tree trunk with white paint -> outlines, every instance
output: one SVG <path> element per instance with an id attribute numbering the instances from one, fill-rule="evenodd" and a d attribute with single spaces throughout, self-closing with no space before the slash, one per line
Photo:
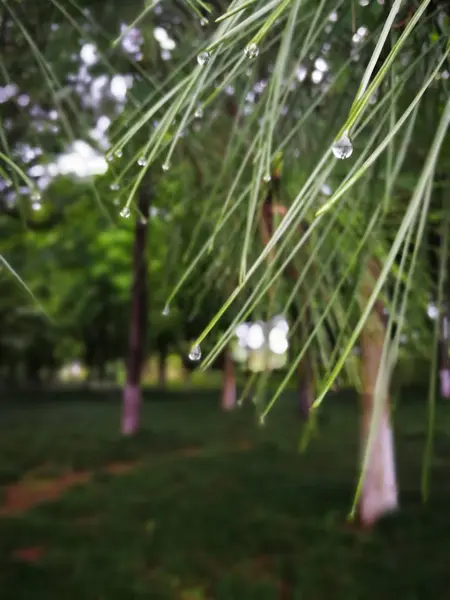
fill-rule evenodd
<path id="1" fill-rule="evenodd" d="M 147 280 L 146 247 L 150 198 L 150 192 L 144 184 L 139 192 L 139 209 L 145 219 L 137 216 L 135 231 L 133 254 L 133 277 L 131 293 L 131 317 L 127 366 L 126 381 L 123 396 L 123 405 L 121 427 L 122 434 L 127 436 L 135 434 L 139 427 L 140 411 L 142 402 L 141 383 L 141 376 L 145 353 L 147 322 Z"/>
<path id="2" fill-rule="evenodd" d="M 371 526 L 381 517 L 396 510 L 398 505 L 398 501 L 393 436 L 389 404 L 388 389 L 383 387 L 383 394 L 381 412 L 371 445 L 366 469 L 363 475 L 363 483 L 359 509 L 361 521 L 364 526 Z M 365 325 L 360 337 L 362 369 L 361 434 L 362 456 L 365 457 L 375 410 L 375 389 L 377 378 L 381 363 L 385 334 L 385 325 L 382 304 L 377 301 Z M 372 260 L 368 266 L 368 271 L 363 290 L 364 299 L 368 300 L 381 270 L 378 261 Z"/>
<path id="3" fill-rule="evenodd" d="M 137 431 L 139 424 L 140 411 L 142 400 L 141 390 L 140 386 L 127 381 L 123 393 L 123 406 L 121 430 L 123 435 L 133 435 Z"/>
<path id="4" fill-rule="evenodd" d="M 236 404 L 236 383 L 234 363 L 232 359 L 231 352 L 227 349 L 225 351 L 223 371 L 223 377 L 222 400 L 221 406 L 224 411 L 229 411 L 234 409 Z"/>
<path id="5" fill-rule="evenodd" d="M 446 368 L 440 370 L 440 386 L 442 398 L 443 397 L 447 399 L 450 399 L 450 369 Z"/>
<path id="6" fill-rule="evenodd" d="M 441 340 L 440 347 L 441 345 L 440 368 L 440 388 L 442 397 L 450 400 L 450 364 L 449 343 L 450 333 L 448 304 L 445 303 L 441 320 Z"/>

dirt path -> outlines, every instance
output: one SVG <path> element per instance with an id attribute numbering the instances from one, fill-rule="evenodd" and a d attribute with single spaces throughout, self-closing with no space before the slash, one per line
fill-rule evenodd
<path id="1" fill-rule="evenodd" d="M 92 479 L 95 473 L 87 471 L 80 471 L 78 472 L 68 472 L 57 478 L 42 478 L 36 477 L 31 474 L 25 477 L 20 481 L 8 485 L 4 487 L 4 498 L 3 503 L 0 507 L 0 517 L 6 517 L 18 515 L 29 510 L 39 504 L 57 500 L 69 489 L 75 486 L 86 484 Z M 113 463 L 105 467 L 104 472 L 114 475 L 119 475 L 130 471 L 136 467 L 138 463 Z"/>
<path id="2" fill-rule="evenodd" d="M 33 472 L 26 474 L 22 480 L 3 487 L 3 502 L 0 506 L 0 518 L 15 516 L 23 513 L 42 503 L 56 501 L 69 489 L 78 485 L 85 485 L 93 478 L 95 473 L 91 471 L 70 471 L 56 478 L 45 478 L 38 476 Z M 119 462 L 107 464 L 101 472 L 119 476 L 127 473 L 143 465 L 142 460 L 132 462 Z M 164 459 L 197 457 L 206 452 L 203 447 L 191 446 L 157 458 Z M 241 440 L 232 448 L 227 451 L 245 452 L 251 449 L 251 443 L 246 440 Z"/>

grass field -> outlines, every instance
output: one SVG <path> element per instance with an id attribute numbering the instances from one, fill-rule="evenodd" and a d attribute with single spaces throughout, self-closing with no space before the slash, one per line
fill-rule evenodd
<path id="1" fill-rule="evenodd" d="M 402 510 L 397 517 L 388 519 L 372 532 L 361 532 L 346 525 L 345 518 L 352 501 L 357 471 L 357 416 L 355 403 L 338 395 L 329 397 L 317 435 L 305 455 L 296 450 L 301 426 L 294 404 L 287 398 L 272 412 L 263 428 L 257 426 L 250 405 L 225 416 L 219 412 L 217 394 L 149 396 L 145 405 L 142 432 L 133 440 L 123 440 L 118 436 L 119 398 L 75 395 L 38 397 L 0 404 L 0 600 L 127 600 L 138 599 L 171 600 L 292 600 L 449 599 L 450 591 L 450 406 L 439 405 L 435 442 L 431 499 L 425 507 L 421 504 L 419 484 L 426 425 L 426 402 L 416 397 L 404 397 L 396 414 L 397 448 Z"/>

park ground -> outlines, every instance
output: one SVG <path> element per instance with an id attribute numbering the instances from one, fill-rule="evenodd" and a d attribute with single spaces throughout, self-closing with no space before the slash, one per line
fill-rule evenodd
<path id="1" fill-rule="evenodd" d="M 403 393 L 395 410 L 398 467 L 401 492 L 401 513 L 382 522 L 374 531 L 362 531 L 346 522 L 357 480 L 357 404 L 348 395 L 334 394 L 326 400 L 317 432 L 305 454 L 297 452 L 301 426 L 293 397 L 282 398 L 263 427 L 258 426 L 251 403 L 224 416 L 219 410 L 219 393 L 191 390 L 187 393 L 149 393 L 145 401 L 141 432 L 133 439 L 119 438 L 120 397 L 114 393 L 44 393 L 5 399 L 0 403 L 0 599 L 5 600 L 174 600 L 292 600 L 449 599 L 450 591 L 450 405 L 438 403 L 431 474 L 431 497 L 425 506 L 420 498 L 420 480 L 427 425 L 427 410 L 424 392 Z"/>

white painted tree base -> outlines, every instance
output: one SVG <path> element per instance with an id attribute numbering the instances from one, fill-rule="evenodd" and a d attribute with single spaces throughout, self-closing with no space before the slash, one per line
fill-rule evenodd
<path id="1" fill-rule="evenodd" d="M 132 384 L 126 383 L 123 394 L 123 409 L 121 427 L 122 434 L 126 436 L 133 435 L 138 429 L 139 424 L 140 408 L 142 399 L 140 387 Z"/>
<path id="2" fill-rule="evenodd" d="M 372 525 L 382 516 L 395 511 L 398 506 L 398 498 L 393 439 L 393 435 L 389 415 L 386 411 L 381 420 L 371 451 L 367 469 L 364 475 L 363 487 L 360 502 L 360 516 L 362 524 L 368 526 Z M 364 449 L 368 441 L 364 440 Z"/>
<path id="3" fill-rule="evenodd" d="M 234 409 L 236 405 L 236 386 L 234 381 L 227 384 L 223 391 L 222 398 L 222 407 L 224 411 L 229 411 Z"/>
<path id="4" fill-rule="evenodd" d="M 236 399 L 237 395 L 236 388 L 236 384 L 234 374 L 229 372 L 225 371 L 223 382 L 222 399 L 221 405 L 223 410 L 230 411 L 234 409 L 236 405 Z"/>
<path id="5" fill-rule="evenodd" d="M 234 409 L 236 405 L 236 399 L 237 395 L 236 388 L 236 383 L 233 359 L 229 350 L 226 350 L 224 360 L 222 393 L 221 406 L 224 411 L 230 411 Z"/>
<path id="6" fill-rule="evenodd" d="M 448 369 L 444 369 L 440 371 L 440 385 L 441 393 L 442 397 L 449 399 L 450 397 L 450 370 Z"/>

